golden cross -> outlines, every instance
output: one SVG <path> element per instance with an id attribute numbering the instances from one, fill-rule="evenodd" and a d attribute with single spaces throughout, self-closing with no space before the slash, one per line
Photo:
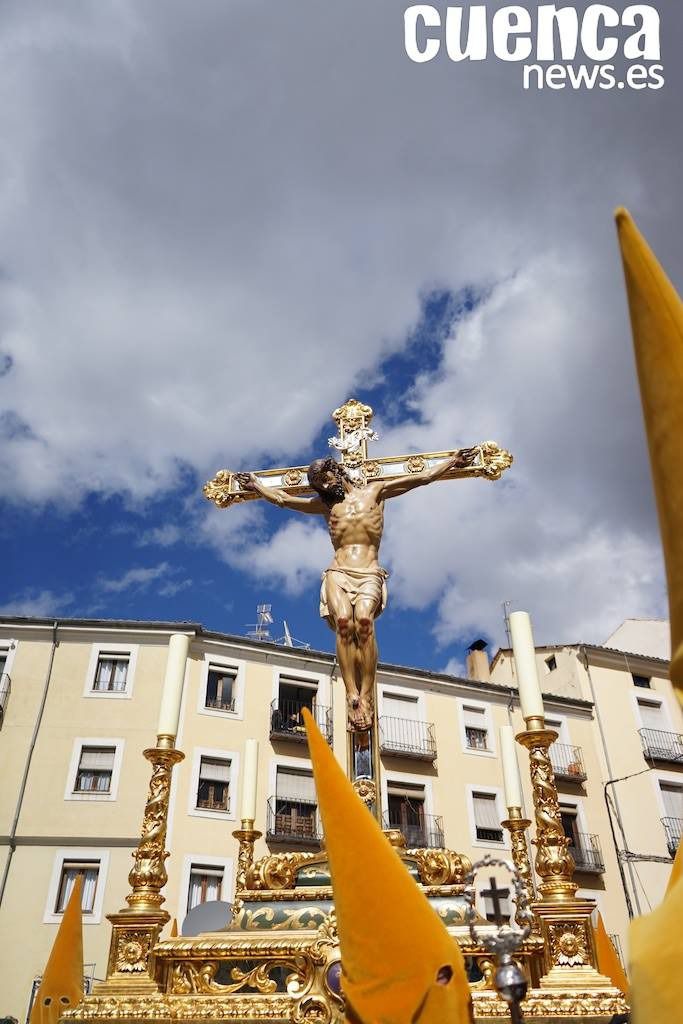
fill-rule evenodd
<path id="1" fill-rule="evenodd" d="M 454 456 L 457 450 L 368 458 L 368 441 L 378 440 L 370 425 L 373 415 L 372 407 L 350 398 L 344 405 L 334 411 L 332 417 L 337 425 L 337 434 L 329 439 L 329 445 L 341 453 L 341 461 L 351 477 L 358 481 L 377 479 L 389 480 L 408 474 L 416 474 Z M 452 470 L 444 475 L 443 479 L 475 477 L 497 480 L 512 463 L 513 456 L 490 440 L 464 450 L 471 458 L 465 467 Z M 259 499 L 258 493 L 241 489 L 236 473 L 224 468 L 202 487 L 205 497 L 221 509 L 241 502 Z M 292 495 L 304 495 L 313 491 L 307 480 L 307 466 L 299 466 L 276 469 L 255 471 L 253 475 L 266 486 L 280 488 Z"/>

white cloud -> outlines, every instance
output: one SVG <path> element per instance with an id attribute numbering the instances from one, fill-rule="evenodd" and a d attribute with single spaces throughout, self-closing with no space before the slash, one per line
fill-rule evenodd
<path id="1" fill-rule="evenodd" d="M 151 528 L 145 531 L 137 538 L 136 542 L 137 546 L 148 546 L 153 545 L 163 547 L 169 547 L 177 543 L 181 538 L 183 534 L 179 526 L 171 523 L 167 523 L 160 526 Z"/>
<path id="2" fill-rule="evenodd" d="M 438 373 L 420 378 L 411 395 L 418 423 L 384 431 L 384 451 L 436 447 L 492 437 L 513 449 L 517 462 L 507 483 L 440 484 L 388 508 L 384 556 L 392 568 L 391 599 L 415 609 L 437 603 L 441 643 L 475 625 L 500 631 L 497 608 L 503 598 L 526 604 L 552 636 L 612 629 L 617 618 L 661 609 L 656 532 L 611 211 L 618 201 L 632 205 L 675 281 L 683 280 L 679 229 L 670 211 L 680 191 L 681 134 L 662 127 L 678 123 L 681 89 L 673 74 L 659 93 L 524 93 L 515 64 L 410 64 L 402 50 L 400 9 L 387 2 L 311 6 L 304 22 L 286 5 L 246 4 L 5 5 L 0 26 L 0 89 L 13 100 L 0 113 L 6 165 L 0 210 L 4 255 L 0 280 L 0 346 L 12 364 L 0 379 L 0 489 L 17 503 L 78 502 L 88 493 L 121 493 L 140 501 L 170 490 L 194 471 L 201 481 L 222 466 L 278 465 L 300 457 L 337 405 L 358 387 L 381 377 L 381 357 L 401 349 L 420 312 L 420 296 L 434 287 L 493 289 L 489 299 L 447 343 Z M 286 522 L 271 537 L 253 508 L 201 518 L 195 533 L 238 569 L 300 591 L 330 559 L 327 541 L 313 522 Z M 665 16 L 669 38 L 683 25 L 683 6 L 669 4 Z M 109 591 L 150 581 L 125 574 Z M 174 528 L 161 528 L 152 543 L 170 546 Z"/>
<path id="3" fill-rule="evenodd" d="M 129 569 L 121 577 L 110 579 L 101 576 L 98 582 L 98 590 L 114 593 L 119 593 L 131 589 L 147 589 L 151 583 L 168 575 L 171 567 L 167 561 L 152 567 L 138 567 Z"/>
<path id="4" fill-rule="evenodd" d="M 159 588 L 158 593 L 160 597 L 173 597 L 178 593 L 192 586 L 193 580 L 186 578 L 178 581 L 169 581 Z"/>
<path id="5" fill-rule="evenodd" d="M 71 607 L 74 602 L 74 596 L 70 593 L 57 594 L 50 590 L 40 590 L 29 588 L 0 607 L 0 615 L 6 615 L 34 617 L 43 617 L 60 614 Z"/>

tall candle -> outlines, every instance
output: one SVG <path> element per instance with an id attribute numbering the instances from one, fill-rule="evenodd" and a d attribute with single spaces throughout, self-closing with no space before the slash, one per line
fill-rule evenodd
<path id="1" fill-rule="evenodd" d="M 521 784 L 516 749 L 516 745 L 513 728 L 508 725 L 500 726 L 500 739 L 506 808 L 522 808 L 522 801 Z"/>
<path id="2" fill-rule="evenodd" d="M 186 634 L 172 634 L 169 640 L 165 679 L 164 680 L 157 732 L 158 735 L 177 735 L 180 713 L 181 701 L 190 641 L 190 637 Z"/>
<path id="3" fill-rule="evenodd" d="M 539 718 L 545 717 L 537 671 L 535 650 L 529 614 L 523 610 L 510 613 L 509 622 L 512 645 L 516 669 L 518 688 L 523 717 L 527 719 L 532 717 Z"/>
<path id="4" fill-rule="evenodd" d="M 245 746 L 243 776 L 241 818 L 254 821 L 256 817 L 257 789 L 258 777 L 258 741 L 254 739 L 247 739 Z"/>

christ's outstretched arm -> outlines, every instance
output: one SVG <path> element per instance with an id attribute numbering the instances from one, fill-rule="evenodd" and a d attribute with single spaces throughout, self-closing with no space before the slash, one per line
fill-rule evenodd
<path id="1" fill-rule="evenodd" d="M 323 515 L 326 510 L 324 502 L 318 497 L 306 498 L 290 495 L 281 488 L 269 488 L 262 484 L 253 473 L 236 474 L 238 482 L 244 490 L 256 492 L 266 500 L 278 506 L 307 514 Z"/>
<path id="2" fill-rule="evenodd" d="M 460 469 L 468 467 L 476 455 L 477 449 L 461 449 L 450 458 L 438 463 L 430 469 L 414 474 L 407 474 L 379 485 L 379 499 L 385 499 L 401 495 L 413 489 L 441 479 L 454 469 Z"/>

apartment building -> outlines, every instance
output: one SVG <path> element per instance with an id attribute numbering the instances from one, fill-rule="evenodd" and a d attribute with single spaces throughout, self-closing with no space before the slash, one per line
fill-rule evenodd
<path id="1" fill-rule="evenodd" d="M 193 623 L 14 618 L 0 622 L 0 751 L 3 781 L 0 790 L 0 942 L 18 955 L 2 957 L 3 1012 L 25 1020 L 34 981 L 43 968 L 75 877 L 83 875 L 84 954 L 95 979 L 104 977 L 110 934 L 106 914 L 124 907 L 132 852 L 137 843 L 151 769 L 141 752 L 154 743 L 170 634 L 184 631 L 191 637 L 177 744 L 186 756 L 174 773 L 169 816 L 166 909 L 181 925 L 189 910 L 204 901 L 233 898 L 237 848 L 232 832 L 239 827 L 240 768 L 247 737 L 259 740 L 258 829 L 263 833 L 255 855 L 287 849 L 316 849 L 322 835 L 301 713 L 308 706 L 342 765 L 347 753 L 343 686 L 333 655 L 208 631 Z M 449 846 L 477 860 L 487 852 L 508 853 L 497 728 L 510 722 L 521 729 L 510 651 L 499 651 L 490 667 L 485 645 L 476 641 L 469 652 L 468 679 L 383 663 L 378 672 L 383 818 L 386 826 L 402 829 L 409 846 Z M 628 917 L 622 873 L 629 893 L 640 881 L 653 900 L 664 885 L 665 863 L 620 864 L 603 789 L 606 780 L 662 755 L 660 732 L 679 737 L 683 727 L 666 678 L 666 660 L 630 654 L 627 671 L 623 653 L 581 645 L 574 648 L 538 648 L 549 721 L 560 733 L 552 752 L 581 892 L 596 898 L 610 932 L 624 937 Z M 647 807 L 638 811 L 641 790 L 614 790 L 617 815 L 632 851 L 659 849 L 666 860 L 681 819 L 676 762 L 659 760 L 653 775 L 618 785 L 640 785 Z M 525 752 L 519 758 L 528 816 L 533 817 Z M 671 841 L 668 846 L 660 819 L 670 819 Z"/>

